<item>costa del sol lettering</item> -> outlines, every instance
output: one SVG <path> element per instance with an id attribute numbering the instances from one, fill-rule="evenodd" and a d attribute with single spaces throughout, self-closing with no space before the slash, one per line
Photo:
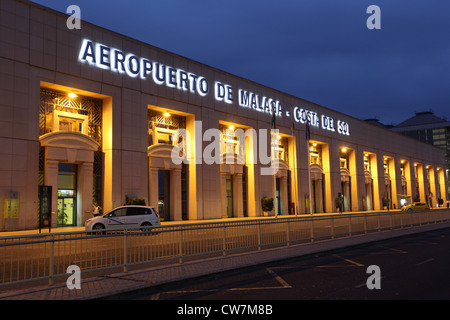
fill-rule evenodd
<path id="1" fill-rule="evenodd" d="M 125 53 L 119 49 L 109 47 L 100 43 L 96 43 L 88 39 L 84 39 L 79 52 L 78 60 L 82 63 L 87 63 L 98 68 L 127 75 L 132 78 L 139 78 L 143 80 L 152 79 L 155 84 L 169 87 L 199 95 L 203 97 L 208 95 L 210 90 L 210 85 L 207 79 L 203 76 L 141 57 L 131 53 Z M 290 110 L 283 111 L 282 103 L 278 100 L 243 89 L 238 89 L 237 100 L 232 86 L 215 80 L 214 85 L 214 97 L 216 101 L 223 102 L 227 104 L 233 104 L 237 101 L 239 107 L 251 109 L 260 112 L 281 117 L 284 115 L 287 117 L 293 117 L 294 121 L 298 123 L 304 124 L 345 135 L 350 135 L 350 131 L 348 123 L 340 120 L 335 121 L 333 118 L 326 115 L 318 115 L 317 112 L 300 108 L 296 106 L 292 108 L 292 115 Z"/>

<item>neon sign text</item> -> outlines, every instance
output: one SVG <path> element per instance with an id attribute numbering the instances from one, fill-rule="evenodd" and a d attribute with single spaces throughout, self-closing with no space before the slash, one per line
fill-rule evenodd
<path id="1" fill-rule="evenodd" d="M 88 39 L 84 39 L 79 52 L 78 59 L 81 63 L 87 63 L 98 68 L 127 75 L 132 78 L 136 78 L 144 80 L 151 79 L 156 85 L 169 87 L 199 95 L 203 97 L 209 95 L 210 87 L 208 80 L 203 76 L 141 57 L 131 53 L 126 53 L 121 50 L 104 45 L 100 43 L 96 43 Z M 303 124 L 308 124 L 312 127 L 316 127 L 343 135 L 350 135 L 350 131 L 348 123 L 340 120 L 336 121 L 331 117 L 324 115 L 319 115 L 317 112 L 297 107 L 293 107 L 292 112 L 287 110 L 283 111 L 281 101 L 239 88 L 236 96 L 232 86 L 215 80 L 213 88 L 215 101 L 231 104 L 237 103 L 239 107 L 251 109 L 260 112 L 282 117 L 284 113 L 288 117 L 292 117 L 295 122 Z"/>

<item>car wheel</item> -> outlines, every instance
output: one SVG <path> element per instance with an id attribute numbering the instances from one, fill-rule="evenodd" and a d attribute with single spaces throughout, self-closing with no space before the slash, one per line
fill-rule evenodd
<path id="1" fill-rule="evenodd" d="M 145 222 L 141 224 L 141 231 L 150 231 L 150 229 L 152 226 L 152 224 L 148 222 Z"/>
<path id="2" fill-rule="evenodd" d="M 100 230 L 104 230 L 105 228 L 106 227 L 102 224 L 98 223 L 94 225 L 92 229 L 95 230 L 99 231 Z"/>

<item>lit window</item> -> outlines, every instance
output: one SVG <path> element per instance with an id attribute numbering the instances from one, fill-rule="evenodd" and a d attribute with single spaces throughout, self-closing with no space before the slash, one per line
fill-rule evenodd
<path id="1" fill-rule="evenodd" d="M 82 133 L 88 135 L 87 125 L 88 121 L 88 116 L 75 113 L 68 112 L 56 110 L 53 111 L 52 131 L 62 131 L 77 132 Z"/>

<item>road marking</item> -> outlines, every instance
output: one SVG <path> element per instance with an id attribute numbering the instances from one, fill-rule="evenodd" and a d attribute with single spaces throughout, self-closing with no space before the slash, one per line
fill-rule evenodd
<path id="1" fill-rule="evenodd" d="M 416 264 L 415 265 L 415 266 L 419 266 L 425 264 L 429 262 L 434 261 L 433 257 L 432 259 L 431 257 L 430 259 L 420 262 Z"/>
<path id="2" fill-rule="evenodd" d="M 381 245 L 377 245 L 377 247 L 385 249 L 392 250 L 392 251 L 404 254 L 405 254 L 409 253 L 406 251 L 394 248 L 382 246 Z M 381 252 L 380 254 L 382 254 Z"/>
<path id="3" fill-rule="evenodd" d="M 284 288 L 292 288 L 287 282 L 274 272 L 272 268 L 268 268 L 266 269 L 283 287 Z"/>
<path id="4" fill-rule="evenodd" d="M 348 262 L 356 266 L 360 267 L 364 266 L 364 265 L 349 259 L 343 257 L 335 254 L 333 254 L 333 256 Z"/>
<path id="5" fill-rule="evenodd" d="M 417 241 L 425 244 L 435 245 L 439 245 L 439 243 L 429 241 L 425 240 L 419 240 L 421 241 Z"/>
<path id="6" fill-rule="evenodd" d="M 193 293 L 208 292 L 215 293 L 213 292 L 230 291 L 243 291 L 256 290 L 289 289 L 293 287 L 287 283 L 287 282 L 274 272 L 272 268 L 267 268 L 266 270 L 269 274 L 273 276 L 275 280 L 281 284 L 281 286 L 263 287 L 247 287 L 239 288 L 217 289 L 201 289 L 179 290 L 162 292 L 155 294 L 151 296 L 151 300 L 159 300 L 160 294 L 180 294 Z"/>
<path id="7" fill-rule="evenodd" d="M 150 300 L 159 300 L 160 294 L 161 293 L 159 293 L 152 295 L 150 298 Z"/>

